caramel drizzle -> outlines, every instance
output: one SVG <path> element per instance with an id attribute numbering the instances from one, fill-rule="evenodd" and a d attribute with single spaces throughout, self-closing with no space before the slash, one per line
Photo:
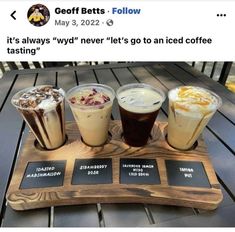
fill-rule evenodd
<path id="1" fill-rule="evenodd" d="M 198 131 L 200 127 L 201 123 L 202 123 L 206 116 L 210 115 L 210 114 L 214 112 L 208 112 L 204 114 L 204 115 L 196 127 L 196 128 L 193 133 L 191 137 L 187 143 L 185 144 L 189 144 L 191 142 L 195 135 Z"/>
<path id="2" fill-rule="evenodd" d="M 170 106 L 171 111 L 172 110 L 175 121 L 176 123 L 176 116 L 175 107 L 175 103 L 171 103 L 173 104 Z"/>

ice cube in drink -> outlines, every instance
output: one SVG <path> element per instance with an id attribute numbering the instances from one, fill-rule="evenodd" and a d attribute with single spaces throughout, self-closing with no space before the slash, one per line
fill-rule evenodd
<path id="1" fill-rule="evenodd" d="M 138 147 L 146 145 L 148 140 L 154 123 L 158 114 L 160 108 L 162 104 L 165 99 L 165 94 L 161 90 L 146 84 L 138 84 L 131 84 L 125 85 L 121 87 L 117 90 L 117 95 L 122 123 L 124 140 L 128 145 Z"/>

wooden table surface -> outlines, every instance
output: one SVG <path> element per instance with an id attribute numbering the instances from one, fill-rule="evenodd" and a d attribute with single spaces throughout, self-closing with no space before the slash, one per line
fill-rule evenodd
<path id="1" fill-rule="evenodd" d="M 197 71 L 185 63 L 122 63 L 124 64 L 89 66 L 82 66 L 63 68 L 58 68 L 27 70 L 18 70 L 5 73 L 0 82 L 0 221 L 1 227 L 124 227 L 129 227 L 200 226 L 235 226 L 235 111 L 235 94 L 229 91 L 224 87 L 203 74 Z M 156 205 L 132 204 L 100 204 L 64 206 L 18 212 L 11 209 L 6 203 L 5 194 L 17 161 L 17 156 L 27 136 L 29 130 L 18 113 L 10 103 L 12 96 L 21 89 L 35 85 L 52 84 L 67 90 L 76 85 L 94 82 L 106 84 L 116 90 L 121 85 L 137 82 L 144 82 L 160 88 L 166 93 L 170 89 L 182 85 L 195 85 L 208 88 L 222 97 L 223 105 L 214 116 L 203 133 L 214 168 L 221 186 L 224 198 L 217 210 L 207 211 L 190 208 Z M 166 100 L 156 120 L 167 121 L 168 105 Z M 120 119 L 118 106 L 115 100 L 112 113 L 112 119 Z M 66 105 L 66 120 L 74 120 L 68 105 Z"/>

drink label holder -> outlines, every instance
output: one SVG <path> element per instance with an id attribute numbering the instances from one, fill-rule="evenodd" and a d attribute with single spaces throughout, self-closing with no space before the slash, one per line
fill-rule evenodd
<path id="1" fill-rule="evenodd" d="M 80 135 L 75 122 L 66 122 L 66 130 L 68 137 L 66 144 L 55 150 L 45 150 L 39 149 L 34 145 L 35 138 L 31 132 L 21 150 L 7 194 L 7 200 L 11 207 L 16 210 L 22 210 L 63 205 L 105 203 L 141 203 L 175 205 L 181 206 L 198 208 L 210 210 L 217 208 L 222 199 L 222 193 L 206 148 L 203 138 L 199 137 L 197 145 L 193 150 L 184 151 L 180 151 L 173 148 L 166 142 L 167 123 L 155 122 L 148 144 L 142 147 L 130 147 L 123 141 L 122 134 L 121 121 L 112 121 L 109 130 L 112 136 L 104 146 L 98 147 L 89 147 L 82 142 Z M 39 177 L 28 177 L 34 175 Z M 52 173 L 61 173 L 56 175 Z"/>

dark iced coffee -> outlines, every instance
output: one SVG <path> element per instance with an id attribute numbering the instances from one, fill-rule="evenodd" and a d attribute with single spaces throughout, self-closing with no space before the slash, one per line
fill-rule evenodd
<path id="1" fill-rule="evenodd" d="M 64 90 L 55 88 L 49 85 L 44 85 L 25 89 L 21 91 L 14 95 L 12 99 L 12 104 L 16 107 L 23 117 L 34 134 L 38 141 L 41 146 L 46 149 L 55 149 L 61 146 L 65 141 L 65 130 L 64 107 Z"/>
<path id="2" fill-rule="evenodd" d="M 131 84 L 120 87 L 117 92 L 117 95 L 120 111 L 123 130 L 123 135 L 126 143 L 131 146 L 139 147 L 145 145 L 147 142 L 154 123 L 157 116 L 160 108 L 165 98 L 164 93 L 160 90 L 146 84 Z"/>

